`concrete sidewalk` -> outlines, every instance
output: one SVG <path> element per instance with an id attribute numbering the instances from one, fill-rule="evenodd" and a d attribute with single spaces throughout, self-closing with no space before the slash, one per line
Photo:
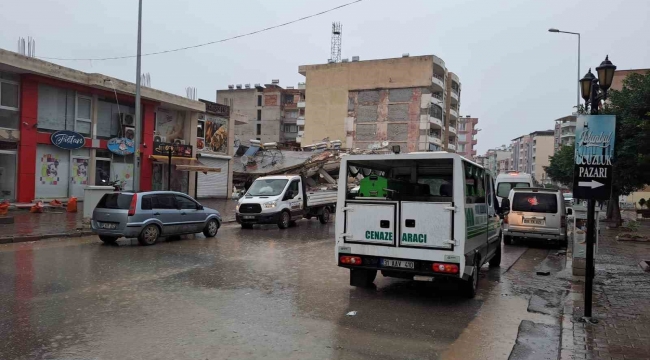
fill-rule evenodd
<path id="1" fill-rule="evenodd" d="M 67 213 L 65 207 L 59 208 L 48 208 L 42 213 L 31 213 L 26 210 L 14 210 L 9 212 L 7 216 L 14 216 L 14 224 L 0 224 L 0 244 L 18 242 L 35 241 L 48 238 L 59 237 L 71 237 L 88 235 L 92 233 L 88 227 L 88 225 L 83 223 L 83 202 L 78 202 L 78 212 L 74 213 Z M 219 199 L 200 199 L 199 202 L 205 206 L 218 210 L 221 214 L 224 222 L 231 222 L 235 221 L 235 207 L 237 202 L 235 200 Z"/>
<path id="2" fill-rule="evenodd" d="M 596 258 L 596 275 L 594 280 L 593 317 L 599 322 L 595 324 L 581 322 L 584 311 L 584 277 L 573 277 L 570 293 L 565 303 L 564 314 L 562 322 L 562 332 L 561 359 L 650 359 L 650 272 L 644 272 L 639 265 L 642 260 L 650 260 L 650 243 L 646 242 L 616 241 L 616 236 L 623 232 L 617 229 L 606 229 L 601 223 L 601 231 Z M 650 234 L 650 222 L 643 221 L 637 233 L 646 235 Z"/>

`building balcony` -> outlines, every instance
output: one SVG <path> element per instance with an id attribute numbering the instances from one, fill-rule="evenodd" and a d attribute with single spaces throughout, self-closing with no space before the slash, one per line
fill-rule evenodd
<path id="1" fill-rule="evenodd" d="M 573 132 L 563 132 L 561 135 L 561 137 L 562 139 L 567 138 L 575 138 L 575 133 Z"/>
<path id="2" fill-rule="evenodd" d="M 298 83 L 298 89 L 306 89 L 306 83 L 302 82 L 304 83 Z"/>
<path id="3" fill-rule="evenodd" d="M 436 145 L 441 146 L 442 144 L 442 142 L 440 138 L 436 136 L 433 135 L 429 135 L 428 138 L 428 142 Z"/>
<path id="4" fill-rule="evenodd" d="M 475 139 L 473 139 L 471 143 L 473 144 L 471 145 L 477 145 L 477 140 Z"/>
<path id="5" fill-rule="evenodd" d="M 287 124 L 296 124 L 297 122 L 297 118 L 291 118 L 283 117 L 282 119 L 282 123 Z"/>
<path id="6" fill-rule="evenodd" d="M 435 91 L 444 91 L 445 87 L 444 86 L 444 76 L 439 74 L 434 73 L 432 78 L 432 82 L 434 90 Z"/>
<path id="7" fill-rule="evenodd" d="M 304 126 L 305 124 L 305 120 L 303 116 L 299 117 L 298 116 L 296 123 L 299 126 Z"/>
<path id="8" fill-rule="evenodd" d="M 297 108 L 297 104 L 293 102 L 287 102 L 282 104 L 285 110 L 286 109 L 295 109 Z"/>
<path id="9" fill-rule="evenodd" d="M 303 138 L 301 136 L 297 136 L 295 140 L 297 143 L 302 143 Z"/>
<path id="10" fill-rule="evenodd" d="M 444 109 L 443 100 L 444 99 L 441 93 L 432 93 L 431 102 L 431 103 L 439 106 Z"/>
<path id="11" fill-rule="evenodd" d="M 450 150 L 456 151 L 456 145 L 452 143 L 449 143 L 447 147 L 448 147 L 449 151 Z"/>
<path id="12" fill-rule="evenodd" d="M 457 104 L 459 101 L 459 97 L 458 93 L 452 90 L 450 93 L 451 101 L 452 104 Z"/>
<path id="13" fill-rule="evenodd" d="M 298 130 L 297 136 L 302 137 L 304 134 L 304 130 L 300 130 L 299 132 Z"/>
<path id="14" fill-rule="evenodd" d="M 457 129 L 455 127 L 451 126 L 449 126 L 449 133 L 453 134 L 457 134 Z"/>
<path id="15" fill-rule="evenodd" d="M 576 121 L 568 121 L 566 122 L 562 122 L 561 124 L 561 128 L 567 128 L 576 127 Z"/>
<path id="16" fill-rule="evenodd" d="M 458 113 L 456 109 L 452 108 L 450 108 L 449 111 L 451 117 L 455 119 L 459 118 L 458 117 Z"/>
<path id="17" fill-rule="evenodd" d="M 302 102 L 298 102 L 297 105 L 298 108 L 305 108 L 305 101 L 300 101 Z"/>
<path id="18" fill-rule="evenodd" d="M 434 117 L 429 116 L 429 122 L 431 126 L 431 128 L 436 129 L 442 129 L 443 124 L 441 119 L 438 119 Z"/>

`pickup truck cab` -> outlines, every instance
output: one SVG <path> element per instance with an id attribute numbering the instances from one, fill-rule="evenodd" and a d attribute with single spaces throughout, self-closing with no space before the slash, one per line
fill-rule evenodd
<path id="1" fill-rule="evenodd" d="M 246 193 L 238 202 L 236 209 L 236 221 L 244 228 L 252 228 L 254 224 L 276 224 L 282 229 L 289 227 L 298 219 L 316 217 L 324 224 L 330 221 L 330 214 L 334 211 L 337 197 L 336 191 L 308 191 L 303 178 L 299 175 L 279 175 L 262 177 L 255 180 Z"/>

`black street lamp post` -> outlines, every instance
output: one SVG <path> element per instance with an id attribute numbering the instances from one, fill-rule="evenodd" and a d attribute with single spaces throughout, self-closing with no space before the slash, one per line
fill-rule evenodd
<path id="1" fill-rule="evenodd" d="M 600 102 L 606 100 L 608 90 L 612 84 L 614 74 L 616 66 L 612 64 L 606 55 L 606 59 L 596 68 L 598 75 L 598 80 L 593 74 L 590 68 L 586 75 L 580 81 L 580 87 L 583 99 L 585 100 L 585 113 L 589 107 L 591 115 L 598 115 Z M 584 297 L 585 303 L 584 316 L 588 321 L 597 322 L 592 319 L 592 307 L 593 279 L 595 275 L 594 254 L 595 232 L 595 199 L 589 198 L 587 206 L 587 222 L 586 245 L 586 268 Z M 578 143 L 582 139 L 576 139 L 576 147 Z"/>
<path id="2" fill-rule="evenodd" d="M 598 114 L 600 102 L 606 99 L 608 90 L 611 86 L 616 68 L 608 58 L 606 55 L 606 59 L 596 68 L 598 75 L 598 79 L 594 76 L 590 68 L 586 75 L 580 80 L 580 85 L 582 97 L 585 101 L 585 112 L 589 107 L 591 115 L 597 115 Z"/>

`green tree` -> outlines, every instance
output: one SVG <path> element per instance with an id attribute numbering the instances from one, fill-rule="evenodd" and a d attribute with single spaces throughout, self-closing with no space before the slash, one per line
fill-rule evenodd
<path id="1" fill-rule="evenodd" d="M 620 91 L 614 90 L 609 91 L 609 103 L 605 107 L 603 113 L 607 114 L 616 115 L 617 122 L 616 129 L 615 158 L 613 164 L 613 188 L 607 211 L 607 219 L 620 225 L 621 219 L 618 199 L 620 195 L 627 195 L 634 191 L 640 189 L 650 181 L 650 71 L 644 75 L 638 74 L 630 74 L 623 80 L 623 86 Z"/>
<path id="2" fill-rule="evenodd" d="M 544 167 L 545 171 L 552 180 L 558 182 L 567 187 L 572 187 L 574 166 L 574 156 L 575 148 L 573 144 L 569 146 L 562 146 L 561 149 L 548 159 L 550 160 L 549 166 Z"/>

